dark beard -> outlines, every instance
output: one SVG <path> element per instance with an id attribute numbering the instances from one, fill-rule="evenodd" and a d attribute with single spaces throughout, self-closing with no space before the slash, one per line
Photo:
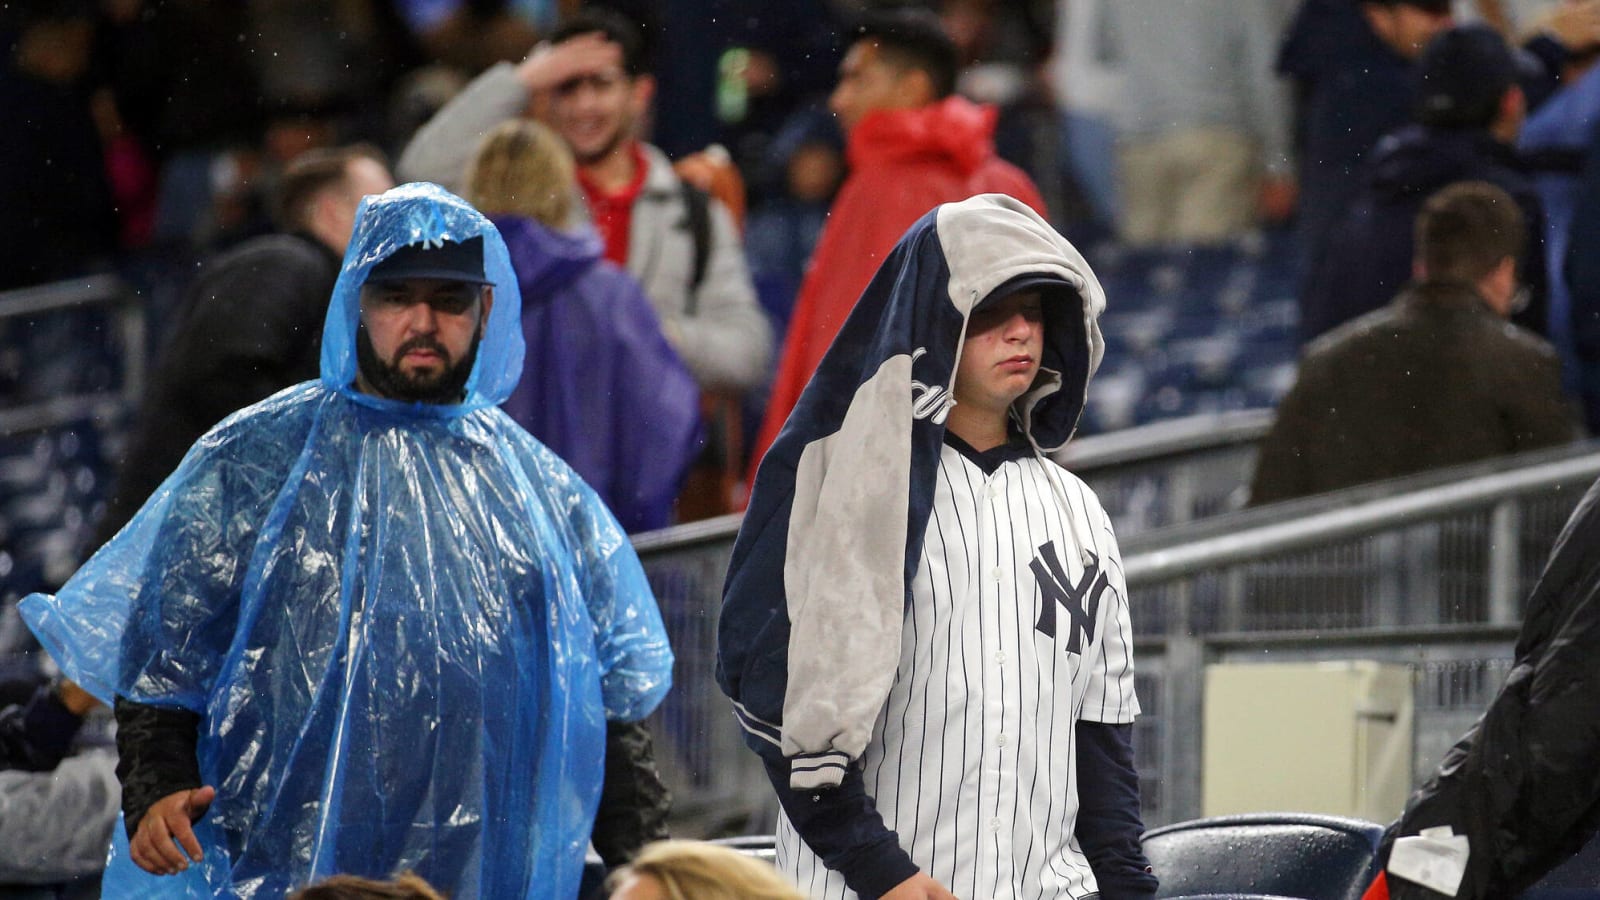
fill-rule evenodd
<path id="1" fill-rule="evenodd" d="M 463 399 L 465 386 L 473 369 L 481 340 L 481 333 L 475 336 L 464 359 L 447 366 L 438 376 L 419 378 L 404 374 L 398 367 L 380 360 L 365 328 L 360 326 L 357 337 L 357 360 L 360 373 L 377 394 L 390 399 L 444 405 L 459 403 Z M 437 351 L 448 361 L 448 354 L 440 344 L 428 337 L 419 337 L 400 345 L 395 354 L 396 359 L 401 358 L 412 349 L 423 347 Z"/>

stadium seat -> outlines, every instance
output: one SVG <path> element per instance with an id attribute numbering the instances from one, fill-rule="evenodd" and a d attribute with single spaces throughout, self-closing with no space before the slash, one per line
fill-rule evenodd
<path id="1" fill-rule="evenodd" d="M 1384 829 L 1382 825 L 1357 819 L 1315 814 L 1263 813 L 1197 819 L 1152 829 L 1144 835 L 1143 848 L 1161 882 L 1158 898 L 1192 898 L 1208 896 L 1290 897 L 1305 900 L 1358 900 L 1374 875 L 1377 845 Z"/>

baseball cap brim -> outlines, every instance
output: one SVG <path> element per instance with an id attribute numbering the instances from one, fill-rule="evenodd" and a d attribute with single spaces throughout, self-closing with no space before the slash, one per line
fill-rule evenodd
<path id="1" fill-rule="evenodd" d="M 439 244 L 418 243 L 401 247 L 373 266 L 365 280 L 369 283 L 379 283 L 410 279 L 426 278 L 456 281 L 485 285 L 493 283 L 485 277 L 483 262 L 483 237 L 475 236 L 464 241 Z"/>

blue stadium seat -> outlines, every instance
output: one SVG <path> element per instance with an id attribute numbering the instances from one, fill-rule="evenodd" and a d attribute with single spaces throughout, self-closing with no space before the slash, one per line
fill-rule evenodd
<path id="1" fill-rule="evenodd" d="M 1158 897 L 1169 898 L 1243 894 L 1301 898 L 1305 900 L 1359 900 L 1375 874 L 1376 851 L 1384 826 L 1363 820 L 1318 814 L 1262 813 L 1197 819 L 1153 829 L 1145 834 L 1142 846 L 1161 882 Z"/>

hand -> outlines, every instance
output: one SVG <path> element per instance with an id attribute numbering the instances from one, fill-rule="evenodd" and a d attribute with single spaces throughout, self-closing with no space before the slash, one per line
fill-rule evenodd
<path id="1" fill-rule="evenodd" d="M 61 679 L 56 686 L 56 695 L 60 702 L 70 713 L 81 718 L 88 714 L 91 710 L 100 705 L 99 701 L 75 683 L 67 679 Z"/>
<path id="2" fill-rule="evenodd" d="M 1259 219 L 1269 224 L 1277 224 L 1286 221 L 1293 213 L 1297 203 L 1298 195 L 1297 185 L 1293 178 L 1286 176 L 1265 176 L 1260 186 L 1257 199 L 1257 210 Z"/>
<path id="3" fill-rule="evenodd" d="M 200 788 L 175 792 L 154 803 L 141 819 L 136 833 L 130 843 L 130 857 L 142 869 L 155 875 L 174 875 L 186 870 L 191 860 L 197 862 L 204 857 L 191 825 L 204 814 L 215 796 L 215 789 L 209 785 Z M 180 852 L 179 844 L 186 853 Z"/>
<path id="4" fill-rule="evenodd" d="M 1552 6 L 1537 24 L 1535 30 L 1547 33 L 1570 52 L 1583 52 L 1600 44 L 1600 0 L 1566 0 Z"/>
<path id="5" fill-rule="evenodd" d="M 955 896 L 927 874 L 920 872 L 903 881 L 882 896 L 881 900 L 959 900 Z"/>
<path id="6" fill-rule="evenodd" d="M 621 70 L 623 66 L 622 48 L 598 32 L 573 36 L 559 44 L 539 43 L 516 68 L 516 75 L 531 94 L 538 95 L 580 75 L 601 73 L 611 69 Z"/>

